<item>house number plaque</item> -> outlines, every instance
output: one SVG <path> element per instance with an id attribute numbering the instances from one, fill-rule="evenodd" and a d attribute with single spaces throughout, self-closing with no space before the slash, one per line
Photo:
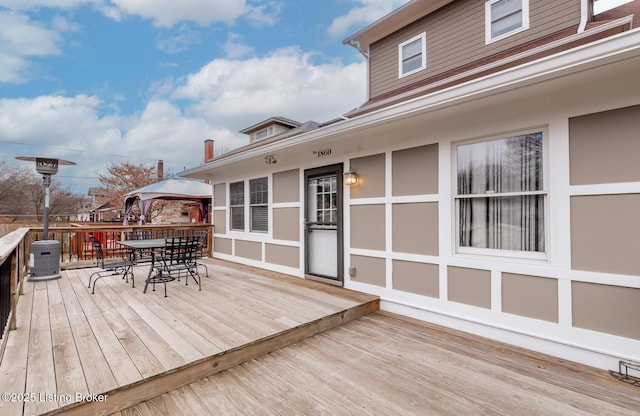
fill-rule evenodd
<path id="1" fill-rule="evenodd" d="M 314 149 L 313 153 L 315 156 L 316 154 L 318 158 L 330 156 L 332 152 L 332 149 L 330 148 L 326 149 L 315 151 Z"/>

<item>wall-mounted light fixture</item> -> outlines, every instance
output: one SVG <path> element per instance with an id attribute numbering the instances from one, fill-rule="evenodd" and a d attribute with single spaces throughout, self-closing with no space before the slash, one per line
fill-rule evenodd
<path id="1" fill-rule="evenodd" d="M 277 160 L 276 160 L 274 155 L 266 155 L 264 159 L 266 164 L 269 165 L 278 163 L 277 162 Z"/>
<path id="2" fill-rule="evenodd" d="M 343 173 L 344 184 L 348 186 L 352 186 L 357 184 L 358 182 L 358 177 L 356 172 L 351 168 L 349 168 L 349 170 Z"/>

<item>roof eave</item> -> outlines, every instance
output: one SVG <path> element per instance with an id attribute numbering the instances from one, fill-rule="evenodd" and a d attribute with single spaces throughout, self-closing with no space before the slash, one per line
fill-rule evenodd
<path id="1" fill-rule="evenodd" d="M 452 2 L 454 0 L 413 0 L 390 13 L 356 33 L 343 40 L 343 44 L 355 47 L 364 55 L 368 57 L 368 50 L 370 45 L 379 40 L 391 34 L 417 20 Z"/>
<path id="2" fill-rule="evenodd" d="M 374 125 L 383 121 L 406 116 L 418 112 L 429 112 L 450 107 L 483 97 L 565 76 L 609 63 L 618 62 L 628 58 L 640 56 L 640 30 L 630 30 L 609 38 L 556 54 L 520 66 L 514 67 L 461 84 L 367 113 L 345 121 L 293 137 L 243 151 L 224 158 L 216 159 L 200 167 L 181 172 L 180 177 L 209 178 L 216 169 L 224 168 L 238 162 L 276 152 L 294 146 L 313 143 Z"/>

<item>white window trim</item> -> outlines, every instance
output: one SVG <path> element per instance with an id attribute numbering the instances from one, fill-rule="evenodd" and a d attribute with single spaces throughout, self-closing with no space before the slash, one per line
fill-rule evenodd
<path id="1" fill-rule="evenodd" d="M 245 220 L 245 222 L 248 217 L 249 223 L 249 229 L 251 233 L 268 234 L 269 232 L 269 227 L 270 223 L 269 218 L 270 218 L 269 211 L 270 213 L 269 203 L 270 199 L 269 198 L 271 192 L 268 191 L 271 189 L 271 183 L 268 176 L 263 176 L 261 177 L 253 178 L 247 181 L 248 187 L 248 191 L 249 201 L 248 199 L 249 212 L 248 216 Z M 267 202 L 260 204 L 251 204 L 251 180 L 266 179 L 267 185 Z M 257 230 L 253 229 L 252 207 L 256 207 L 257 206 L 265 206 L 267 209 L 267 230 Z"/>
<path id="2" fill-rule="evenodd" d="M 246 209 L 246 183 L 243 179 L 239 181 L 229 182 L 229 197 L 228 201 L 229 222 L 228 226 L 230 231 L 235 232 L 245 232 L 247 224 L 246 223 L 246 217 L 245 213 Z M 232 193 L 231 190 L 231 186 L 237 183 L 243 183 L 243 194 L 244 192 L 242 209 L 243 209 L 243 229 L 237 228 L 233 228 L 233 217 L 232 212 L 233 212 L 232 208 L 240 208 L 240 205 L 231 205 L 231 197 Z"/>
<path id="3" fill-rule="evenodd" d="M 263 129 L 256 132 L 254 137 L 255 137 L 256 142 L 258 140 L 263 140 L 272 136 L 273 136 L 273 126 L 269 126 L 269 127 Z M 261 134 L 264 133 L 264 137 L 259 137 L 260 133 Z"/>
<path id="4" fill-rule="evenodd" d="M 272 198 L 272 180 L 270 175 L 259 176 L 246 179 L 234 180 L 228 182 L 229 195 L 228 202 L 225 209 L 228 209 L 228 234 L 257 235 L 270 235 L 270 231 L 272 228 Z M 250 187 L 251 180 L 266 178 L 267 184 L 268 199 L 266 204 L 258 204 L 267 207 L 268 217 L 267 230 L 253 230 L 251 223 L 251 207 L 256 205 L 252 205 L 250 200 L 251 196 Z M 231 185 L 237 183 L 244 183 L 244 202 L 243 207 L 244 225 L 244 229 L 236 229 L 232 228 L 232 224 Z"/>
<path id="5" fill-rule="evenodd" d="M 402 43 L 398 47 L 398 77 L 401 78 L 408 76 L 421 71 L 426 68 L 426 33 L 424 32 Z M 402 72 L 403 66 L 403 47 L 419 39 L 421 39 L 421 66 L 411 71 L 404 73 Z"/>
<path id="6" fill-rule="evenodd" d="M 451 150 L 451 176 L 452 208 L 453 220 L 452 224 L 453 236 L 453 246 L 455 255 L 469 256 L 492 257 L 497 259 L 532 260 L 548 262 L 551 244 L 550 240 L 549 194 L 548 186 L 549 182 L 549 156 L 548 152 L 549 144 L 548 127 L 540 127 L 506 132 L 484 137 L 452 143 Z M 544 228 L 545 252 L 537 252 L 471 247 L 460 247 L 459 242 L 460 225 L 458 221 L 459 213 L 457 178 L 457 146 L 497 140 L 507 137 L 527 134 L 541 131 L 543 136 L 542 142 L 543 174 L 543 190 L 527 192 L 525 194 L 540 194 L 545 196 L 543 213 L 545 220 Z M 499 196 L 503 194 L 494 194 L 491 196 Z"/>
<path id="7" fill-rule="evenodd" d="M 522 26 L 509 32 L 496 37 L 492 39 L 491 32 L 491 5 L 501 0 L 488 0 L 485 4 L 485 42 L 487 45 L 489 44 L 506 38 L 523 31 L 529 29 L 529 0 L 522 0 L 522 11 L 523 19 Z"/>

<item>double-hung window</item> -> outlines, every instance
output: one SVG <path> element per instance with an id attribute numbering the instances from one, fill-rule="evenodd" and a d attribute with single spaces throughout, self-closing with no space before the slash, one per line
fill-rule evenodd
<path id="1" fill-rule="evenodd" d="M 264 178 L 253 179 L 249 181 L 250 195 L 250 217 L 251 231 L 268 232 L 268 178 L 264 177 Z"/>
<path id="2" fill-rule="evenodd" d="M 231 230 L 235 230 L 244 231 L 245 226 L 244 217 L 245 217 L 244 210 L 244 181 L 229 184 L 230 186 L 230 204 Z"/>
<path id="3" fill-rule="evenodd" d="M 425 33 L 423 33 L 404 42 L 399 45 L 398 56 L 399 78 L 410 75 L 426 68 L 426 56 Z"/>
<path id="4" fill-rule="evenodd" d="M 527 29 L 529 25 L 529 0 L 490 0 L 485 3 L 485 39 L 487 44 L 492 42 L 509 36 L 520 31 Z"/>
<path id="5" fill-rule="evenodd" d="M 535 131 L 522 134 L 485 141 L 460 144 L 456 146 L 457 191 L 455 197 L 456 213 L 457 251 L 462 253 L 495 254 L 544 259 L 545 255 L 545 205 L 546 193 L 543 184 L 543 131 Z"/>

